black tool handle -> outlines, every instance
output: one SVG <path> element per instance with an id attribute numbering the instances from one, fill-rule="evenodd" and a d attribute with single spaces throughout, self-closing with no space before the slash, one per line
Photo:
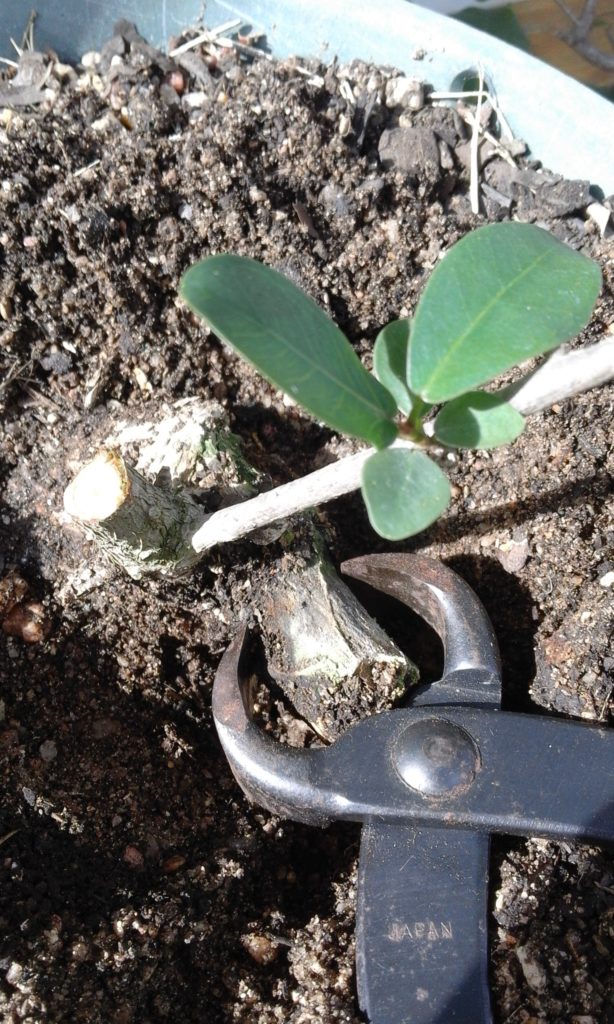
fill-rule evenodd
<path id="1" fill-rule="evenodd" d="M 424 829 L 371 823 L 364 825 L 361 840 L 356 931 L 356 962 L 359 1003 L 371 1024 L 491 1024 L 487 971 L 488 956 L 487 909 L 489 837 L 457 830 Z"/>

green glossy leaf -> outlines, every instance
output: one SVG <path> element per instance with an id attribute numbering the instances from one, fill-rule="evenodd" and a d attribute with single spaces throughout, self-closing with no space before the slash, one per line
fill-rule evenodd
<path id="1" fill-rule="evenodd" d="M 480 228 L 465 237 L 451 249 L 433 273 L 419 301 L 412 326 L 412 341 L 409 352 L 408 379 L 410 389 L 432 403 L 445 401 L 479 386 L 517 363 L 546 352 L 578 333 L 587 323 L 600 288 L 601 276 L 598 265 L 533 224 L 501 223 Z"/>
<path id="2" fill-rule="evenodd" d="M 445 475 L 433 461 L 422 451 L 399 448 L 388 448 L 372 455 L 364 464 L 362 476 L 362 491 L 371 524 L 379 535 L 390 540 L 399 540 L 415 534 L 426 528 L 442 514 L 450 501 L 450 485 Z"/>
<path id="3" fill-rule="evenodd" d="M 400 411 L 407 416 L 412 408 L 412 398 L 406 383 L 406 376 L 411 323 L 409 319 L 401 319 L 392 322 L 385 326 L 379 333 L 376 339 L 373 352 L 373 367 L 375 375 L 382 385 L 392 394 Z"/>
<path id="4" fill-rule="evenodd" d="M 284 276 L 254 260 L 229 254 L 213 256 L 191 267 L 182 278 L 180 293 L 190 307 L 203 318 L 217 335 L 257 368 L 269 381 L 295 399 L 318 419 L 337 430 L 363 439 L 378 447 L 388 445 L 398 433 L 392 420 L 397 410 L 392 396 L 363 366 L 345 336 L 316 303 Z"/>
<path id="5" fill-rule="evenodd" d="M 444 406 L 435 419 L 434 428 L 434 437 L 442 443 L 450 447 L 473 449 L 489 449 L 515 440 L 523 430 L 525 422 L 524 417 L 515 409 L 495 394 L 477 391 L 468 393 L 452 400 Z"/>

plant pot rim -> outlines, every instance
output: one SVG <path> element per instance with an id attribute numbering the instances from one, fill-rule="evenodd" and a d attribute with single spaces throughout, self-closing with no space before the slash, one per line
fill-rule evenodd
<path id="1" fill-rule="evenodd" d="M 352 0 L 310 0 L 308 11 L 293 0 L 209 0 L 206 12 L 207 24 L 214 26 L 237 17 L 265 34 L 272 53 L 277 56 L 301 55 L 346 61 L 355 58 L 397 67 L 407 74 L 427 81 L 437 90 L 449 89 L 458 75 L 481 66 L 514 133 L 529 144 L 532 154 L 550 169 L 569 178 L 587 179 L 604 195 L 614 194 L 614 164 L 604 140 L 614 138 L 614 104 L 544 62 L 472 27 L 403 0 L 386 0 L 357 4 Z M 87 50 L 97 48 L 112 35 L 113 23 L 122 16 L 135 21 L 140 32 L 156 46 L 165 47 L 169 36 L 198 21 L 202 8 L 199 0 L 106 0 L 101 5 L 83 7 L 82 0 L 48 0 L 36 20 L 35 43 L 40 50 L 51 46 L 65 59 L 76 60 Z M 31 10 L 30 0 L 5 0 L 3 25 L 0 31 L 0 54 L 9 55 L 11 38 L 20 39 Z"/>

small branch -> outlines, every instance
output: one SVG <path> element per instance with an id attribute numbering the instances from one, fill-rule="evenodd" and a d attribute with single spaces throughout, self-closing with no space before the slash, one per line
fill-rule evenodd
<path id="1" fill-rule="evenodd" d="M 201 554 L 218 544 L 233 541 L 278 519 L 285 518 L 307 508 L 323 504 L 360 488 L 362 468 L 374 449 L 366 449 L 297 480 L 280 486 L 245 502 L 212 514 L 192 538 L 193 549 Z M 558 353 L 526 378 L 501 392 L 514 407 L 525 415 L 536 413 L 589 389 L 601 385 L 614 377 L 614 337 L 610 337 L 588 348 L 562 354 Z M 412 448 L 411 442 L 398 440 L 394 446 Z"/>
<path id="2" fill-rule="evenodd" d="M 607 71 L 614 71 L 614 55 L 601 50 L 588 41 L 589 34 L 594 24 L 596 14 L 597 0 L 586 0 L 585 6 L 579 17 L 574 14 L 562 0 L 556 0 L 557 4 L 569 19 L 573 27 L 569 32 L 560 32 L 559 37 L 580 55 L 600 69 Z M 612 43 L 612 35 L 609 29 L 605 29 L 609 39 Z"/>
<path id="3" fill-rule="evenodd" d="M 523 415 L 530 415 L 544 410 L 559 402 L 565 401 L 585 391 L 606 383 L 614 377 L 614 334 L 587 348 L 570 351 L 557 351 L 549 359 L 521 381 L 499 392 Z"/>
<path id="4" fill-rule="evenodd" d="M 610 72 L 614 70 L 614 54 L 609 54 L 585 40 L 580 40 L 574 39 L 572 34 L 560 34 L 563 41 L 568 42 L 576 52 L 590 63 L 602 70 Z"/>
<path id="5" fill-rule="evenodd" d="M 77 475 L 65 492 L 65 508 L 72 518 L 77 520 L 130 575 L 137 579 L 152 571 L 159 575 L 174 576 L 191 568 L 215 545 L 235 541 L 259 529 L 360 489 L 363 466 L 374 450 L 369 447 L 301 478 L 226 507 L 209 515 L 181 487 L 164 489 L 127 466 L 115 450 L 106 449 Z M 533 414 L 614 378 L 614 335 L 592 346 L 571 352 L 558 352 L 537 369 L 518 382 L 497 392 L 524 415 Z M 189 420 L 187 427 L 176 415 L 158 426 L 156 443 L 150 446 L 156 453 L 156 469 L 177 461 L 171 455 L 177 445 L 190 464 L 211 446 L 216 461 L 229 460 L 241 480 L 246 478 L 236 439 L 217 424 L 215 409 L 211 414 L 189 402 L 184 411 Z M 410 449 L 416 447 L 412 441 L 398 438 L 393 447 Z M 170 475 L 180 481 L 180 474 Z"/>
<path id="6" fill-rule="evenodd" d="M 470 199 L 472 212 L 477 215 L 480 211 L 480 203 L 479 196 L 480 192 L 479 185 L 480 168 L 479 151 L 480 133 L 482 109 L 482 101 L 484 82 L 483 69 L 480 64 L 479 73 L 478 96 L 474 120 L 471 142 L 470 153 Z"/>
<path id="7" fill-rule="evenodd" d="M 554 0 L 557 4 L 573 24 L 576 30 L 578 36 L 586 37 L 593 24 L 596 12 L 597 0 L 586 0 L 585 7 L 579 17 L 561 0 Z"/>
<path id="8" fill-rule="evenodd" d="M 192 545 L 195 551 L 201 553 L 221 543 L 231 542 L 279 519 L 286 518 L 306 509 L 335 499 L 358 489 L 361 483 L 362 467 L 375 449 L 365 449 L 294 481 L 284 484 L 242 503 L 211 514 L 192 539 Z M 411 442 L 397 442 L 397 446 L 413 447 Z"/>
<path id="9" fill-rule="evenodd" d="M 241 19 L 236 18 L 224 23 L 216 28 L 204 31 L 192 38 L 171 50 L 167 55 L 171 58 L 175 58 L 203 44 L 217 41 L 219 37 L 241 26 Z"/>
<path id="10" fill-rule="evenodd" d="M 34 29 L 36 20 L 38 15 L 36 10 L 32 9 L 28 17 L 21 41 L 21 51 L 34 51 Z"/>
<path id="11" fill-rule="evenodd" d="M 497 139 L 484 125 L 480 126 L 476 116 L 479 116 L 463 103 L 459 102 L 457 105 L 457 111 L 464 121 L 472 130 L 471 146 L 470 153 L 471 161 L 473 161 L 473 154 L 474 140 L 477 130 L 481 138 L 478 142 L 477 155 L 479 158 L 479 141 L 486 140 L 498 156 L 515 169 L 517 169 L 517 165 L 508 148 Z M 471 170 L 472 180 L 475 180 L 473 168 Z M 472 208 L 473 212 L 480 212 Z M 490 109 L 494 109 L 490 103 Z"/>
<path id="12" fill-rule="evenodd" d="M 465 101 L 469 99 L 477 99 L 481 97 L 483 101 L 488 102 L 492 108 L 500 125 L 502 133 L 509 141 L 515 141 L 513 133 L 509 124 L 498 103 L 496 96 L 488 92 L 488 90 L 483 88 L 479 91 L 474 90 L 462 91 L 433 91 L 428 94 L 429 101 L 434 105 L 447 105 L 447 101 L 452 100 L 457 100 L 462 101 L 462 106 L 466 109 Z"/>

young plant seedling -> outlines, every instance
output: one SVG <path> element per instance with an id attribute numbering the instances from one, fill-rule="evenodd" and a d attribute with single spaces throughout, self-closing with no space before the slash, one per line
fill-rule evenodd
<path id="1" fill-rule="evenodd" d="M 396 320 L 384 327 L 376 339 L 373 357 L 375 377 L 364 368 L 346 337 L 314 301 L 282 275 L 256 261 L 231 254 L 212 256 L 190 268 L 183 277 L 180 294 L 215 334 L 319 420 L 338 431 L 365 440 L 377 450 L 363 464 L 361 488 L 372 526 L 383 537 L 396 541 L 422 531 L 442 514 L 450 501 L 450 483 L 433 456 L 439 448 L 489 449 L 513 441 L 523 431 L 524 417 L 499 394 L 481 388 L 513 366 L 554 349 L 577 334 L 587 324 L 602 283 L 598 265 L 534 225 L 504 222 L 479 228 L 452 247 L 430 277 L 411 320 Z"/>

